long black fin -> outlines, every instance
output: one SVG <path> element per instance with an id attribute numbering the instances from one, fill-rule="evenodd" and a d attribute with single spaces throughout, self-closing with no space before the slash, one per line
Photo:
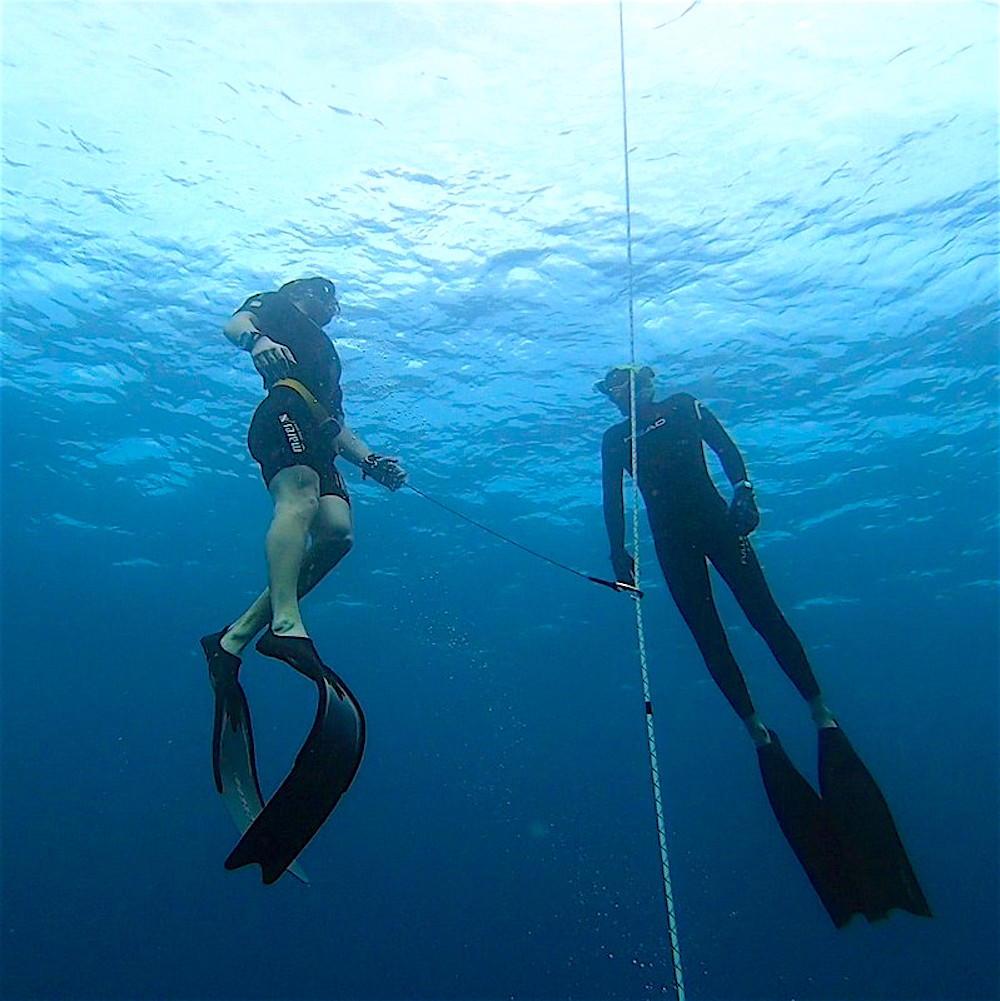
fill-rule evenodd
<path id="1" fill-rule="evenodd" d="M 263 801 L 257 772 L 250 710 L 245 693 L 237 678 L 241 663 L 239 658 L 222 649 L 219 643 L 223 632 L 204 637 L 200 640 L 208 662 L 210 677 L 215 693 L 215 706 L 212 748 L 214 781 L 228 812 L 241 836 L 246 832 L 263 809 Z M 303 883 L 310 883 L 299 863 L 293 863 L 288 871 Z"/>
<path id="2" fill-rule="evenodd" d="M 276 636 L 269 630 L 256 645 L 261 654 L 282 660 L 315 682 L 318 690 L 317 713 L 311 730 L 289 774 L 247 830 L 225 863 L 228 870 L 254 863 L 261 865 L 263 882 L 272 884 L 290 865 L 323 824 L 353 780 L 362 759 L 365 740 L 365 722 L 361 708 L 343 681 L 321 661 L 311 641 L 306 638 Z"/>
<path id="3" fill-rule="evenodd" d="M 876 782 L 839 726 L 819 730 L 819 765 L 821 794 L 855 877 L 859 901 L 858 909 L 871 921 L 883 919 L 896 907 L 917 915 L 931 917 L 931 911 L 903 845 L 889 808 Z"/>
<path id="4" fill-rule="evenodd" d="M 853 875 L 831 821 L 828 808 L 806 779 L 798 772 L 784 751 L 775 733 L 770 730 L 771 742 L 757 748 L 760 770 L 771 807 L 784 835 L 836 927 L 842 928 L 859 909 Z"/>

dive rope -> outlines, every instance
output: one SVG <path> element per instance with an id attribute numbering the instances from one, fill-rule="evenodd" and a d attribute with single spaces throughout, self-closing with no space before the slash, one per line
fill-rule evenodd
<path id="1" fill-rule="evenodd" d="M 623 0 L 619 0 L 619 25 L 626 232 L 628 312 L 631 368 L 629 375 L 631 468 L 632 545 L 635 586 L 640 587 L 638 467 L 636 421 L 636 381 L 637 349 L 635 332 L 628 130 L 623 13 Z M 634 601 L 637 639 L 644 702 L 651 777 L 661 863 L 674 991 L 677 1001 L 684 1001 L 685 993 L 669 862 L 665 820 L 663 810 L 641 601 Z"/>
<path id="2" fill-rule="evenodd" d="M 613 590 L 626 593 L 636 598 L 642 598 L 642 592 L 636 587 L 625 582 L 611 581 L 584 573 L 534 550 L 477 521 L 406 482 L 404 486 L 431 503 L 487 533 L 536 558 L 590 582 L 604 586 Z"/>

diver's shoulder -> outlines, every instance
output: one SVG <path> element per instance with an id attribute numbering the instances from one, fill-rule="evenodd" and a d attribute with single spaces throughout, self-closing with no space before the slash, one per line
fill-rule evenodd
<path id="1" fill-rule="evenodd" d="M 248 312 L 255 313 L 269 308 L 275 306 L 275 300 L 282 298 L 274 292 L 259 292 L 251 295 L 246 299 L 237 312 Z"/>
<path id="2" fill-rule="evenodd" d="M 700 421 L 704 407 L 700 400 L 690 393 L 682 391 L 673 394 L 661 402 L 661 415 L 665 417 L 671 415 L 678 419 L 686 421 L 692 418 Z"/>
<path id="3" fill-rule="evenodd" d="M 692 407 L 699 403 L 696 397 L 689 393 L 684 391 L 680 391 L 670 395 L 661 401 L 662 405 L 668 405 L 673 408 L 688 407 Z"/>

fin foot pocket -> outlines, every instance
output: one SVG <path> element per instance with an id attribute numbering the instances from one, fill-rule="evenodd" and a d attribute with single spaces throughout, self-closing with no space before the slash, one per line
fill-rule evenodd
<path id="1" fill-rule="evenodd" d="M 336 677 L 322 661 L 311 639 L 307 637 L 288 636 L 275 634 L 270 628 L 260 637 L 255 647 L 262 655 L 285 662 L 304 675 L 317 683 L 323 678 Z"/>
<path id="2" fill-rule="evenodd" d="M 206 635 L 201 638 L 200 643 L 206 657 L 210 680 L 214 690 L 220 685 L 235 681 L 241 665 L 241 658 L 221 648 L 221 639 L 227 630 L 221 632 Z"/>

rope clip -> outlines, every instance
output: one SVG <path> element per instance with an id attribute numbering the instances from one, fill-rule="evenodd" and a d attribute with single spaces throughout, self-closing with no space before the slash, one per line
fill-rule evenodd
<path id="1" fill-rule="evenodd" d="M 635 599 L 641 599 L 643 596 L 643 592 L 637 586 L 621 581 L 615 581 L 613 587 L 616 591 L 626 593 Z"/>

